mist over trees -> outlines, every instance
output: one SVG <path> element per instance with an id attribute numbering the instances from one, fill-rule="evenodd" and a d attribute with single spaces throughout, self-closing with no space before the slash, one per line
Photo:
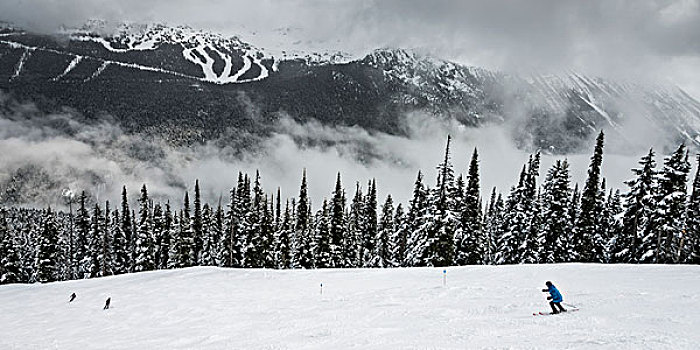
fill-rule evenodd
<path id="1" fill-rule="evenodd" d="M 540 153 L 533 154 L 521 168 L 518 182 L 506 193 L 499 193 L 494 187 L 489 198 L 480 198 L 479 150 L 474 149 L 465 175 L 457 173 L 452 164 L 451 141 L 449 137 L 432 187 L 419 170 L 409 203 L 395 203 L 391 195 L 377 199 L 377 182 L 372 179 L 367 184 L 353 183 L 347 192 L 339 172 L 329 197 L 314 205 L 309 198 L 307 174 L 303 171 L 297 198 L 281 198 L 280 190 L 265 192 L 261 174 L 239 174 L 227 200 L 213 203 L 202 203 L 199 180 L 195 184 L 193 193 L 185 192 L 179 209 L 169 203 L 154 202 L 149 196 L 147 183 L 141 187 L 138 201 L 130 204 L 127 188 L 123 187 L 121 203 L 117 206 L 106 203 L 87 203 L 85 192 L 73 200 L 70 213 L 58 212 L 52 209 L 0 208 L 0 283 L 41 282 L 98 277 L 125 273 L 195 266 L 210 266 L 287 269 L 300 268 L 385 268 L 389 267 L 560 263 L 564 262 L 700 264 L 700 169 L 687 191 L 690 168 L 688 149 L 683 145 L 657 163 L 653 149 L 641 159 L 624 191 L 608 189 L 601 170 L 605 136 L 600 132 L 582 189 L 572 183 L 567 159 L 558 160 L 547 170 L 540 169 Z"/>

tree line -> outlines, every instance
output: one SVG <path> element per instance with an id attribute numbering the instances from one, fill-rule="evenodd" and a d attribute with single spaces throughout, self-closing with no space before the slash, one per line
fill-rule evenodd
<path id="1" fill-rule="evenodd" d="M 601 173 L 604 137 L 602 131 L 598 137 L 583 188 L 571 184 L 568 160 L 558 160 L 548 169 L 540 186 L 540 153 L 532 154 L 521 169 L 519 179 L 505 197 L 494 188 L 485 203 L 481 197 L 478 151 L 474 149 L 466 175 L 456 174 L 452 163 L 449 136 L 443 159 L 437 167 L 437 178 L 433 187 L 427 185 L 422 172 L 418 172 L 409 202 L 395 204 L 390 195 L 379 205 L 376 180 L 370 180 L 365 187 L 357 183 L 350 199 L 338 173 L 334 189 L 315 212 L 309 197 L 306 170 L 302 176 L 298 197 L 282 200 L 279 187 L 272 195 L 264 191 L 259 172 L 253 177 L 240 172 L 226 204 L 202 203 L 199 181 L 195 183 L 192 201 L 187 191 L 180 208 L 152 200 L 144 183 L 136 206 L 129 203 L 127 189 L 123 188 L 120 205 L 114 208 L 108 203 L 90 205 L 84 191 L 76 200 L 76 213 L 57 212 L 52 209 L 0 208 L 0 283 L 37 282 L 89 278 L 134 272 L 195 266 L 209 266 L 286 269 L 435 266 L 574 262 L 700 264 L 700 167 L 688 194 L 687 185 L 690 170 L 689 151 L 682 144 L 657 167 L 653 150 L 641 158 L 625 193 L 607 188 Z"/>

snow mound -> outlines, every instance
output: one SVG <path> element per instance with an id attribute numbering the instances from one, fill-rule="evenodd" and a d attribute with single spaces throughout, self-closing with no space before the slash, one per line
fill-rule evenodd
<path id="1" fill-rule="evenodd" d="M 89 348 L 130 349 L 141 348 L 164 349 L 398 349 L 531 348 L 554 349 L 586 348 L 637 349 L 694 349 L 699 344 L 700 266 L 552 265 L 489 266 L 447 268 L 445 286 L 442 268 L 311 270 L 288 271 L 197 267 L 47 284 L 0 286 L 0 349 L 84 349 Z M 580 312 L 544 317 L 532 317 L 533 312 L 549 310 L 542 289 L 546 280 L 552 280 L 564 294 L 564 302 L 580 307 Z M 111 309 L 102 311 L 106 297 L 111 297 Z M 74 303 L 67 303 L 72 292 L 78 294 Z"/>

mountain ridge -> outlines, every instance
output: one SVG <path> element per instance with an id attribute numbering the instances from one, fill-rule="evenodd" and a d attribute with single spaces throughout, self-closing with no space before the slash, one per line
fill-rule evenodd
<path id="1" fill-rule="evenodd" d="M 100 34 L 103 23 L 96 22 L 79 29 L 64 29 L 58 37 L 31 33 L 10 27 L 0 28 L 0 88 L 23 100 L 41 100 L 47 109 L 69 106 L 92 119 L 103 113 L 114 114 L 127 129 L 135 132 L 158 133 L 159 124 L 170 133 L 176 125 L 196 137 L 160 135 L 187 143 L 219 137 L 225 128 L 258 134 L 270 131 L 269 125 L 283 112 L 300 121 L 315 119 L 330 125 L 353 125 L 390 134 L 401 134 L 400 116 L 414 111 L 425 112 L 440 118 L 454 118 L 470 128 L 492 123 L 513 125 L 513 138 L 521 148 L 543 149 L 553 153 L 575 152 L 598 129 L 610 129 L 625 139 L 626 124 L 644 122 L 669 137 L 668 143 L 685 142 L 694 146 L 700 145 L 700 103 L 679 88 L 653 87 L 589 77 L 573 72 L 567 75 L 534 75 L 527 77 L 462 65 L 407 49 L 385 48 L 377 49 L 360 58 L 345 62 L 332 55 L 310 54 L 304 57 L 275 57 L 236 37 L 229 37 L 184 26 L 172 27 L 160 24 L 123 25 L 112 35 Z M 247 115 L 251 102 L 261 115 Z"/>

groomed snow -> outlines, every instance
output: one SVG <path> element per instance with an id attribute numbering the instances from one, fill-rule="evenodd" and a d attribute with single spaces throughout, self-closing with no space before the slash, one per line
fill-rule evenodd
<path id="1" fill-rule="evenodd" d="M 96 279 L 45 284 L 0 286 L 0 349 L 464 349 L 468 348 L 563 349 L 697 349 L 700 343 L 700 266 L 650 266 L 565 264 L 547 265 L 447 268 L 447 285 L 443 286 L 442 268 L 351 270 L 305 270 L 286 271 L 227 269 L 204 267 L 143 273 Z M 542 289 L 546 280 L 552 280 L 563 293 L 565 301 L 581 307 L 579 312 L 550 316 L 532 316 L 532 312 L 549 310 Z M 101 310 L 108 295 L 112 298 L 111 309 Z M 78 294 L 75 302 L 67 303 L 71 292 Z"/>

